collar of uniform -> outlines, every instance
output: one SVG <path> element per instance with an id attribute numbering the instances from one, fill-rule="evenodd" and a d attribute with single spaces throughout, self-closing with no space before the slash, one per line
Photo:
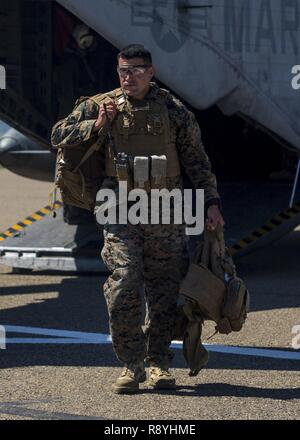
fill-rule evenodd
<path id="1" fill-rule="evenodd" d="M 156 97 L 159 90 L 159 89 L 158 85 L 154 82 L 150 82 L 150 89 L 145 98 L 146 99 L 151 99 Z"/>

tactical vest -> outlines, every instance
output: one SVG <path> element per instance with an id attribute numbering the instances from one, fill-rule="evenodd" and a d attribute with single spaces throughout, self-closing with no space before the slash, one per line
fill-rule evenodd
<path id="1" fill-rule="evenodd" d="M 113 92 L 118 112 L 112 124 L 112 133 L 115 141 L 117 152 L 123 152 L 129 155 L 138 156 L 165 155 L 167 158 L 167 177 L 175 177 L 180 175 L 180 167 L 176 145 L 171 140 L 170 123 L 168 111 L 166 105 L 166 97 L 169 92 L 160 89 L 155 97 L 141 101 L 135 101 L 131 102 L 126 97 L 121 89 L 118 89 Z M 106 174 L 109 176 L 116 176 L 114 161 L 114 155 L 111 146 L 106 144 Z M 108 94 L 103 99 L 104 102 L 113 96 L 113 94 Z"/>
<path id="2" fill-rule="evenodd" d="M 167 177 L 180 176 L 180 167 L 175 143 L 170 140 L 170 125 L 168 113 L 165 102 L 169 92 L 159 88 L 156 98 L 147 100 L 145 107 L 136 108 L 128 103 L 120 88 L 111 92 L 95 95 L 91 97 L 81 97 L 76 102 L 75 108 L 86 99 L 91 99 L 98 105 L 113 100 L 116 104 L 119 113 L 113 124 L 113 133 L 115 137 L 117 151 L 139 156 L 158 155 L 166 155 L 168 161 L 167 172 Z M 99 157 L 94 155 L 101 147 L 106 135 L 104 130 L 97 140 L 80 145 L 75 148 L 58 147 L 55 176 L 55 186 L 53 192 L 52 210 L 56 199 L 56 188 L 60 189 L 63 202 L 75 206 L 93 211 L 94 207 L 96 194 L 104 179 L 99 162 Z M 106 145 L 106 175 L 111 176 L 116 176 L 112 153 Z M 129 108 L 124 108 L 126 103 Z"/>

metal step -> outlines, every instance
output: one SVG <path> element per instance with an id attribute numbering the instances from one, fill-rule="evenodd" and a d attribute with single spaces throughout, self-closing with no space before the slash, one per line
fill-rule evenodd
<path id="1" fill-rule="evenodd" d="M 58 209 L 56 219 L 51 215 L 47 215 L 29 226 L 19 231 L 15 231 L 14 235 L 6 238 L 0 243 L 4 244 L 0 248 L 0 263 L 11 267 L 24 269 L 53 270 L 87 272 L 108 272 L 102 261 L 100 255 L 103 243 L 102 231 L 97 228 L 95 224 L 69 225 L 63 221 L 63 208 Z"/>

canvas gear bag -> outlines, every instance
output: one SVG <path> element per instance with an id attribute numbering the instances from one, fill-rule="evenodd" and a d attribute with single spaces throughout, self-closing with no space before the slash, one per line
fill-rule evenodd
<path id="1" fill-rule="evenodd" d="M 57 189 L 61 190 L 60 191 L 63 203 L 85 209 L 93 212 L 94 210 L 96 195 L 104 179 L 103 166 L 94 153 L 99 150 L 106 136 L 106 131 L 102 131 L 97 140 L 93 138 L 81 145 L 70 148 L 65 147 L 58 148 L 56 159 L 55 177 L 54 184 L 54 189 L 52 193 L 52 201 L 51 206 L 55 217 L 55 205 Z M 92 99 L 98 106 L 102 103 L 111 101 L 114 95 L 112 93 L 108 94 L 101 94 L 90 97 L 82 97 L 77 100 L 75 108 L 86 99 Z"/>
<path id="2" fill-rule="evenodd" d="M 225 245 L 224 238 L 223 228 L 219 228 L 215 231 L 209 231 L 205 228 L 203 241 L 197 247 L 194 258 L 187 275 L 183 281 L 180 288 L 180 292 L 187 300 L 192 301 L 194 307 L 203 318 L 203 320 L 213 320 L 216 324 L 216 331 L 223 334 L 228 334 L 233 331 L 240 331 L 244 325 L 249 307 L 250 295 L 243 281 L 237 277 L 236 268 L 228 249 Z"/>
<path id="3" fill-rule="evenodd" d="M 91 156 L 97 149 L 97 143 L 94 143 L 89 149 L 84 152 L 82 147 L 76 147 L 76 149 L 69 149 L 59 148 L 57 153 L 55 179 L 55 187 L 60 189 L 62 201 L 66 204 L 93 211 L 97 192 L 101 185 L 103 178 L 100 168 L 96 170 L 92 163 Z M 77 164 L 74 168 L 69 165 Z"/>
<path id="4" fill-rule="evenodd" d="M 190 369 L 189 376 L 196 376 L 199 372 L 208 363 L 209 354 L 201 341 L 202 327 L 205 320 L 213 320 L 216 324 L 216 332 L 227 334 L 233 331 L 239 331 L 243 327 L 249 308 L 249 293 L 241 279 L 237 277 L 235 266 L 228 250 L 225 246 L 223 229 L 220 228 L 213 232 L 204 230 L 203 241 L 198 244 L 194 257 L 187 274 L 180 287 L 180 301 L 176 313 L 176 324 L 173 330 L 172 339 L 183 339 L 183 355 Z"/>

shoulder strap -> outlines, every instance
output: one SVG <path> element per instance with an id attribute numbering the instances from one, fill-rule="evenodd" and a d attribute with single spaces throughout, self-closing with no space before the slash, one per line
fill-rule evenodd
<path id="1" fill-rule="evenodd" d="M 72 171 L 77 172 L 84 162 L 97 150 L 100 144 L 100 140 L 101 142 L 103 140 L 103 136 L 100 135 L 99 137 L 90 147 L 85 153 L 80 162 L 75 168 L 75 169 Z"/>
<path id="2" fill-rule="evenodd" d="M 160 88 L 158 91 L 157 96 L 160 102 L 165 103 L 169 97 L 170 98 L 172 96 L 170 92 L 168 90 Z"/>
<path id="3" fill-rule="evenodd" d="M 118 88 L 110 92 L 103 94 L 94 95 L 94 96 L 87 98 L 92 100 L 98 105 L 99 105 L 109 99 L 114 98 L 120 99 L 123 95 L 123 92 L 121 88 Z M 84 162 L 97 150 L 99 146 L 99 142 L 103 140 L 101 135 L 100 138 L 94 143 L 92 145 L 86 152 L 79 163 L 74 170 L 74 172 L 77 172 Z"/>
<path id="4" fill-rule="evenodd" d="M 121 88 L 118 88 L 110 92 L 103 94 L 94 95 L 94 96 L 87 98 L 92 100 L 98 105 L 99 105 L 107 100 L 113 99 L 117 100 L 117 105 L 121 105 L 122 104 L 124 100 L 123 101 L 124 94 Z M 99 146 L 99 142 L 103 140 L 101 135 L 99 138 L 86 152 L 79 163 L 74 170 L 74 172 L 77 172 L 83 163 L 97 150 Z"/>
<path id="5" fill-rule="evenodd" d="M 123 94 L 121 87 L 110 92 L 99 94 L 93 96 L 88 99 L 91 99 L 92 100 L 98 105 L 102 104 L 106 99 L 108 101 L 112 99 L 114 100 L 120 98 Z"/>
<path id="6" fill-rule="evenodd" d="M 87 96 L 82 96 L 78 98 L 75 102 L 75 108 L 83 102 L 88 99 L 90 98 Z"/>
<path id="7" fill-rule="evenodd" d="M 82 158 L 80 162 L 73 171 L 76 172 L 77 172 L 83 163 L 96 151 L 97 147 L 97 142 L 95 142 L 86 152 Z"/>
<path id="8" fill-rule="evenodd" d="M 91 100 L 95 102 L 98 106 L 106 100 L 110 99 L 108 94 L 98 94 L 100 95 L 96 95 L 89 98 Z"/>

